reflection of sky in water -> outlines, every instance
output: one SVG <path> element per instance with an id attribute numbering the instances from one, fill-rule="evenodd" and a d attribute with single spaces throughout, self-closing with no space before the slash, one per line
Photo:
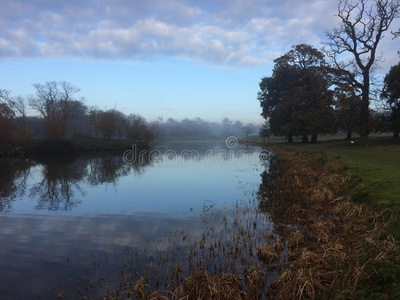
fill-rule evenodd
<path id="1" fill-rule="evenodd" d="M 75 158 L 63 164 L 53 161 L 39 160 L 29 167 L 29 174 L 26 178 L 23 195 L 15 194 L 8 202 L 10 208 L 0 213 L 0 291 L 1 299 L 11 299 L 35 296 L 49 297 L 58 290 L 71 291 L 94 278 L 108 277 L 118 279 L 121 264 L 127 247 L 152 251 L 168 251 L 171 246 L 169 238 L 178 232 L 184 230 L 193 238 L 200 235 L 204 226 L 200 217 L 205 200 L 213 201 L 216 205 L 208 214 L 219 210 L 232 211 L 236 201 L 252 199 L 260 183 L 260 175 L 263 169 L 258 159 L 258 148 L 251 163 L 231 163 L 219 164 L 212 158 L 205 164 L 167 164 L 159 162 L 141 167 L 131 168 L 121 164 L 120 156 L 112 158 L 108 155 L 96 158 L 91 156 Z M 201 145 L 200 154 L 216 145 Z M 65 204 L 65 195 L 58 195 L 59 192 L 69 195 L 69 206 Z M 221 218 L 215 218 L 216 225 L 221 227 Z M 49 192 L 55 200 L 49 201 L 46 197 Z M 189 145 L 189 149 L 195 149 L 201 144 Z M 177 148 L 184 148 L 188 145 L 179 144 Z M 17 175 L 14 182 L 21 182 Z M 2 201 L 8 199 L 2 193 Z M 165 147 L 172 148 L 177 145 L 170 145 Z M 25 286 L 22 290 L 19 285 Z"/>
<path id="2" fill-rule="evenodd" d="M 68 172 L 61 175 L 65 177 L 54 178 L 54 182 L 46 182 L 46 186 L 53 183 L 51 187 L 45 186 L 37 187 L 46 173 L 47 165 L 40 164 L 30 168 L 30 173 L 26 185 L 26 193 L 21 197 L 17 197 L 12 204 L 11 212 L 16 213 L 34 213 L 47 214 L 50 206 L 46 202 L 48 189 L 58 189 L 62 195 L 63 181 L 67 178 L 72 195 L 68 201 L 70 205 L 64 205 L 63 200 L 55 211 L 50 213 L 74 215 L 84 214 L 146 212 L 173 214 L 180 214 L 192 209 L 201 209 L 205 200 L 209 200 L 220 205 L 243 198 L 243 185 L 251 183 L 258 183 L 261 171 L 258 159 L 258 151 L 252 157 L 247 160 L 251 163 L 243 163 L 243 157 L 221 163 L 212 155 L 204 164 L 187 163 L 169 164 L 158 160 L 151 165 L 144 166 L 140 171 L 133 169 L 128 169 L 123 172 L 116 172 L 113 182 L 91 182 L 90 178 L 107 177 L 103 175 L 93 175 L 93 172 L 103 172 L 97 167 L 102 163 L 91 158 L 77 160 Z M 77 168 L 84 168 L 73 174 L 68 174 Z M 52 173 L 57 172 L 57 163 L 50 167 L 55 169 Z M 121 157 L 117 157 L 120 161 L 122 163 Z M 98 169 L 94 170 L 93 164 Z M 39 198 L 43 198 L 39 204 Z M 210 145 L 210 150 L 214 147 Z M 192 145 L 191 149 L 196 147 Z"/>

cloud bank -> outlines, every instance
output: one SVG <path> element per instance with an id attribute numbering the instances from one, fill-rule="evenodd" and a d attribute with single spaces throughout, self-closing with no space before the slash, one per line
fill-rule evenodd
<path id="1" fill-rule="evenodd" d="M 338 20 L 334 17 L 337 1 L 325 0 L 295 1 L 291 0 L 243 0 L 205 0 L 201 1 L 179 0 L 71 0 L 65 1 L 43 0 L 2 0 L 2 8 L 0 12 L 0 59 L 18 58 L 65 58 L 111 60 L 155 60 L 165 57 L 175 57 L 203 62 L 218 66 L 251 67 L 265 64 L 289 49 L 292 44 L 309 43 L 319 47 L 324 35 L 324 31 L 333 27 Z"/>

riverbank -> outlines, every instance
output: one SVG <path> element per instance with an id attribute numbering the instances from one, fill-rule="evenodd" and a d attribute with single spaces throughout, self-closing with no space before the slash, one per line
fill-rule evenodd
<path id="1" fill-rule="evenodd" d="M 257 198 L 260 212 L 264 212 L 273 223 L 273 228 L 267 238 L 267 242 L 256 247 L 257 255 L 262 267 L 255 269 L 225 273 L 198 271 L 183 279 L 176 289 L 165 291 L 151 288 L 151 279 L 144 277 L 137 281 L 131 282 L 125 277 L 116 294 L 107 296 L 114 300 L 123 294 L 139 298 L 168 299 L 194 298 L 199 299 L 262 299 L 263 295 L 271 299 L 398 299 L 400 295 L 400 254 L 397 230 L 399 222 L 397 213 L 387 208 L 387 204 L 375 205 L 364 203 L 358 198 L 364 186 L 359 177 L 355 176 L 345 160 L 320 151 L 309 151 L 282 146 L 272 148 L 279 162 L 261 174 L 262 181 L 258 189 Z M 252 236 L 253 225 L 240 227 L 240 237 Z M 244 238 L 237 251 L 243 251 L 253 247 Z M 235 253 L 223 251 L 223 255 L 229 257 Z M 243 217 L 238 216 L 239 223 Z"/>
<path id="2" fill-rule="evenodd" d="M 308 153 L 312 155 L 320 155 L 345 166 L 353 178 L 357 178 L 360 184 L 358 189 L 353 192 L 354 201 L 376 207 L 390 207 L 400 211 L 400 142 L 390 137 L 371 137 L 368 146 L 360 145 L 357 139 L 352 142 L 340 140 L 329 140 L 323 141 L 317 144 L 304 144 L 300 143 L 288 144 L 275 142 L 268 144 L 257 138 L 251 139 L 248 141 L 241 141 L 242 143 L 256 146 L 281 148 L 302 153 Z"/>
<path id="3" fill-rule="evenodd" d="M 91 138 L 75 138 L 61 139 L 39 138 L 33 138 L 35 139 L 30 139 L 21 145 L 14 147 L 0 147 L 0 157 L 5 157 L 20 156 L 36 154 L 56 154 L 75 153 L 96 152 L 123 151 L 131 149 L 133 142 L 129 140 L 107 140 Z M 143 143 L 138 146 L 140 147 L 148 147 L 148 145 Z"/>
<path id="4" fill-rule="evenodd" d="M 397 299 L 400 295 L 400 256 L 398 236 L 398 214 L 389 209 L 365 204 L 354 197 L 364 188 L 358 177 L 353 177 L 351 171 L 344 161 L 319 152 L 294 151 L 285 147 L 276 147 L 272 150 L 277 154 L 281 161 L 277 167 L 272 167 L 269 174 L 264 174 L 260 204 L 269 215 L 274 216 L 276 238 L 271 243 L 260 249 L 261 259 L 267 263 L 275 262 L 282 267 L 281 275 L 269 287 L 272 298 L 281 299 L 308 298 L 329 299 L 333 298 L 354 299 Z"/>

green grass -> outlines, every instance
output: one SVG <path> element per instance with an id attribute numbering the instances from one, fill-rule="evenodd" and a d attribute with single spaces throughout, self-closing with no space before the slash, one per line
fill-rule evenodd
<path id="1" fill-rule="evenodd" d="M 346 139 L 346 135 L 344 134 L 335 134 L 333 135 L 318 135 L 318 142 L 334 141 L 338 140 L 342 141 Z M 249 136 L 246 141 L 258 143 L 259 142 L 267 142 L 267 139 L 263 140 L 262 138 L 257 135 L 253 136 Z M 271 136 L 270 139 L 270 143 L 275 144 L 277 143 L 282 144 L 280 143 L 285 143 L 285 137 Z M 387 138 L 392 137 L 392 133 L 374 133 L 369 136 L 374 139 L 379 137 L 383 138 Z M 302 136 L 295 136 L 293 137 L 294 143 L 301 143 L 302 141 Z M 357 134 L 353 134 L 354 140 L 358 140 L 359 136 Z M 311 139 L 311 136 L 309 136 L 309 139 Z"/>
<path id="2" fill-rule="evenodd" d="M 300 148 L 309 151 L 316 151 L 326 153 L 329 157 L 343 162 L 349 166 L 352 175 L 361 180 L 363 184 L 355 196 L 355 200 L 373 204 L 386 204 L 393 205 L 400 209 L 400 144 L 383 144 L 375 143 L 369 146 L 363 146 L 340 143 L 323 143 L 319 145 L 314 145 L 300 146 Z"/>
<path id="3" fill-rule="evenodd" d="M 316 144 L 309 144 L 295 143 L 290 145 L 282 143 L 282 141 L 277 138 L 272 139 L 270 144 L 263 144 L 280 146 L 297 151 L 305 151 L 312 154 L 317 152 L 326 154 L 327 157 L 335 160 L 348 166 L 352 175 L 362 183 L 361 187 L 356 190 L 354 196 L 355 201 L 359 201 L 373 205 L 388 205 L 400 210 L 400 142 L 386 136 L 377 137 L 371 136 L 367 145 L 360 145 L 358 139 L 354 139 L 354 144 L 343 140 L 344 136 L 337 136 L 329 141 L 326 135 L 322 141 Z M 257 143 L 262 140 L 258 137 L 251 137 L 248 142 L 253 143 Z"/>

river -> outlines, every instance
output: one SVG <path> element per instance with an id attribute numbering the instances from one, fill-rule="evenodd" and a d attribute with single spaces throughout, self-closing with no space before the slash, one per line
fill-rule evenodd
<path id="1" fill-rule="evenodd" d="M 0 299 L 52 299 L 60 295 L 68 299 L 81 295 L 96 297 L 112 292 L 120 281 L 121 274 L 130 274 L 135 279 L 147 273 L 158 288 L 173 288 L 181 278 L 195 269 L 205 268 L 212 273 L 225 272 L 240 272 L 244 268 L 260 266 L 255 253 L 257 245 L 261 245 L 272 226 L 268 216 L 258 211 L 257 192 L 261 182 L 261 173 L 268 169 L 268 164 L 260 160 L 261 149 L 216 141 L 173 141 L 156 146 L 151 153 L 145 153 L 142 157 L 119 153 L 91 154 L 58 157 L 48 156 L 0 160 Z M 251 231 L 247 239 L 239 236 L 243 231 Z M 252 249 L 243 249 L 244 245 L 251 239 Z"/>

